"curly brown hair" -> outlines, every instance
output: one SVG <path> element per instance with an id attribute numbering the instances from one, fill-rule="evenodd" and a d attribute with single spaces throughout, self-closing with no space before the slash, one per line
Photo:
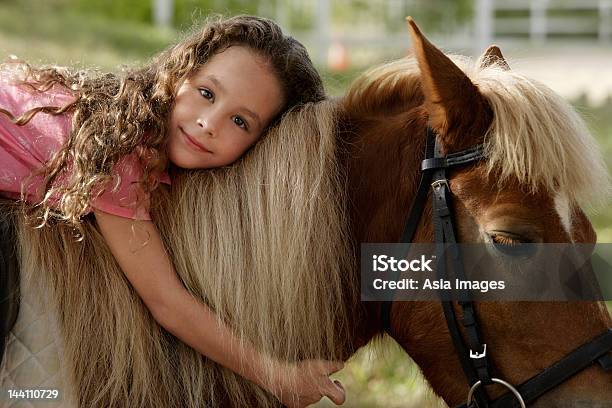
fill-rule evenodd
<path id="1" fill-rule="evenodd" d="M 58 83 L 75 95 L 75 101 L 62 107 L 46 106 L 34 108 L 15 118 L 7 110 L 0 109 L 19 125 L 24 125 L 36 114 L 40 112 L 56 115 L 72 112 L 72 131 L 65 143 L 45 166 L 35 173 L 43 176 L 44 197 L 41 202 L 27 208 L 27 217 L 44 226 L 51 217 L 66 221 L 81 231 L 80 220 L 87 211 L 88 203 L 100 194 L 103 186 L 113 179 L 112 169 L 121 157 L 135 152 L 143 169 L 142 187 L 146 194 L 152 191 L 159 185 L 159 177 L 169 164 L 165 151 L 167 137 L 167 122 L 174 104 L 175 93 L 181 83 L 194 73 L 214 55 L 234 45 L 246 46 L 265 58 L 281 83 L 285 103 L 281 111 L 268 127 L 273 126 L 285 112 L 301 104 L 322 100 L 325 96 L 322 81 L 312 63 L 304 46 L 292 37 L 285 35 L 276 23 L 266 18 L 242 15 L 229 18 L 210 16 L 200 28 L 194 28 L 180 41 L 154 57 L 147 65 L 134 69 L 126 69 L 121 74 L 101 73 L 92 70 L 78 71 L 67 68 L 51 67 L 34 68 L 26 64 L 23 82 L 37 91 L 46 92 Z M 52 206 L 50 196 L 60 197 L 58 204 Z M 62 183 L 54 183 L 61 176 Z M 51 208 L 57 207 L 58 213 Z"/>

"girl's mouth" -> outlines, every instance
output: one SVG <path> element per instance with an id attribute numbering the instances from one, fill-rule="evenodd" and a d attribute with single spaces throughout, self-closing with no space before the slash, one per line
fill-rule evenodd
<path id="1" fill-rule="evenodd" d="M 202 145 L 199 143 L 192 137 L 187 133 L 180 127 L 179 128 L 183 134 L 186 141 L 190 146 L 196 150 L 203 152 L 210 153 L 211 153 L 211 151 L 207 149 Z"/>

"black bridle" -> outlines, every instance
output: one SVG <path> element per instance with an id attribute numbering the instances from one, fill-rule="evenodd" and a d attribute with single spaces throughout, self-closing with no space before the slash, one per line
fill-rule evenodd
<path id="1" fill-rule="evenodd" d="M 612 370 L 612 327 L 589 342 L 584 344 L 540 373 L 516 387 L 491 375 L 491 366 L 487 356 L 490 351 L 482 341 L 474 302 L 469 291 L 461 292 L 461 299 L 458 303 L 462 310 L 463 316 L 459 322 L 452 301 L 442 300 L 443 311 L 452 340 L 463 370 L 470 386 L 467 402 L 456 408 L 475 407 L 484 408 L 523 407 L 597 361 L 606 372 Z M 416 196 L 411 207 L 401 239 L 401 243 L 410 243 L 417 229 L 430 188 L 432 192 L 432 211 L 435 243 L 444 245 L 437 245 L 438 278 L 448 279 L 447 262 L 451 267 L 457 279 L 466 279 L 460 252 L 457 246 L 450 205 L 451 193 L 447 177 L 447 169 L 474 163 L 484 158 L 484 150 L 482 145 L 443 156 L 434 129 L 427 127 L 426 157 L 421 164 L 421 178 Z M 393 301 L 384 301 L 381 309 L 383 329 L 391 334 L 391 310 Z M 491 400 L 483 385 L 489 385 L 495 383 L 500 384 L 511 390 L 495 400 Z M 445 246 L 451 258 L 447 260 Z"/>

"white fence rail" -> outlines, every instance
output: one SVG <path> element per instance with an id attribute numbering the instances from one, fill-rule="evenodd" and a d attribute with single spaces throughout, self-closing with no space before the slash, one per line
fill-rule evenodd
<path id="1" fill-rule="evenodd" d="M 568 39 L 603 44 L 612 43 L 612 0 L 473 0 L 474 17 L 472 23 L 458 25 L 451 9 L 440 10 L 440 17 L 444 22 L 445 30 L 450 32 L 438 33 L 447 48 L 476 53 L 493 42 L 511 39 L 540 43 L 562 37 Z M 395 31 L 385 27 L 384 19 L 401 20 L 406 14 L 419 13 L 419 3 L 413 0 L 372 0 L 360 3 L 360 12 L 352 11 L 355 23 L 348 26 L 345 21 L 339 29 L 334 13 L 344 8 L 353 9 L 352 0 L 318 0 L 307 2 L 296 0 L 275 0 L 276 7 L 271 10 L 281 24 L 290 20 L 289 16 L 298 10 L 313 17 L 314 27 L 310 32 L 299 32 L 299 38 L 307 40 L 313 48 L 313 56 L 318 62 L 323 63 L 331 46 L 340 42 L 348 48 L 375 49 L 382 51 L 389 49 L 403 50 L 408 44 L 406 29 Z"/>
<path id="2" fill-rule="evenodd" d="M 541 42 L 553 36 L 584 36 L 597 37 L 601 42 L 606 43 L 612 39 L 612 0 L 475 0 L 475 26 L 476 40 L 480 48 L 500 37 L 515 36 L 523 36 Z"/>

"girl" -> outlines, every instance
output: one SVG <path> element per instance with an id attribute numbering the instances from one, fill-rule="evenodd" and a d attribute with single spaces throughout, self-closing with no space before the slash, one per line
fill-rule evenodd
<path id="1" fill-rule="evenodd" d="M 131 71 L 121 79 L 111 74 L 94 76 L 58 68 L 37 69 L 21 64 L 6 64 L 0 89 L 0 184 L 1 195 L 37 204 L 29 209 L 29 216 L 46 222 L 51 217 L 71 222 L 78 230 L 81 217 L 93 211 L 98 226 L 117 262 L 157 322 L 164 328 L 202 354 L 263 387 L 290 407 L 302 407 L 327 396 L 338 405 L 346 399 L 341 384 L 327 377 L 342 368 L 342 363 L 323 361 L 306 361 L 296 364 L 274 361 L 234 335 L 231 330 L 217 319 L 209 308 L 192 297 L 178 279 L 156 228 L 149 215 L 149 195 L 160 182 L 170 184 L 167 166 L 191 169 L 226 166 L 237 160 L 291 107 L 324 98 L 322 83 L 303 46 L 291 37 L 284 36 L 276 24 L 264 18 L 239 16 L 234 18 L 209 20 L 204 27 L 156 57 L 150 65 Z M 135 219 L 139 230 L 148 237 L 146 244 L 136 250 L 131 247 Z M 313 374 L 294 381 L 305 370 Z M 278 379 L 271 383 L 266 378 Z"/>

